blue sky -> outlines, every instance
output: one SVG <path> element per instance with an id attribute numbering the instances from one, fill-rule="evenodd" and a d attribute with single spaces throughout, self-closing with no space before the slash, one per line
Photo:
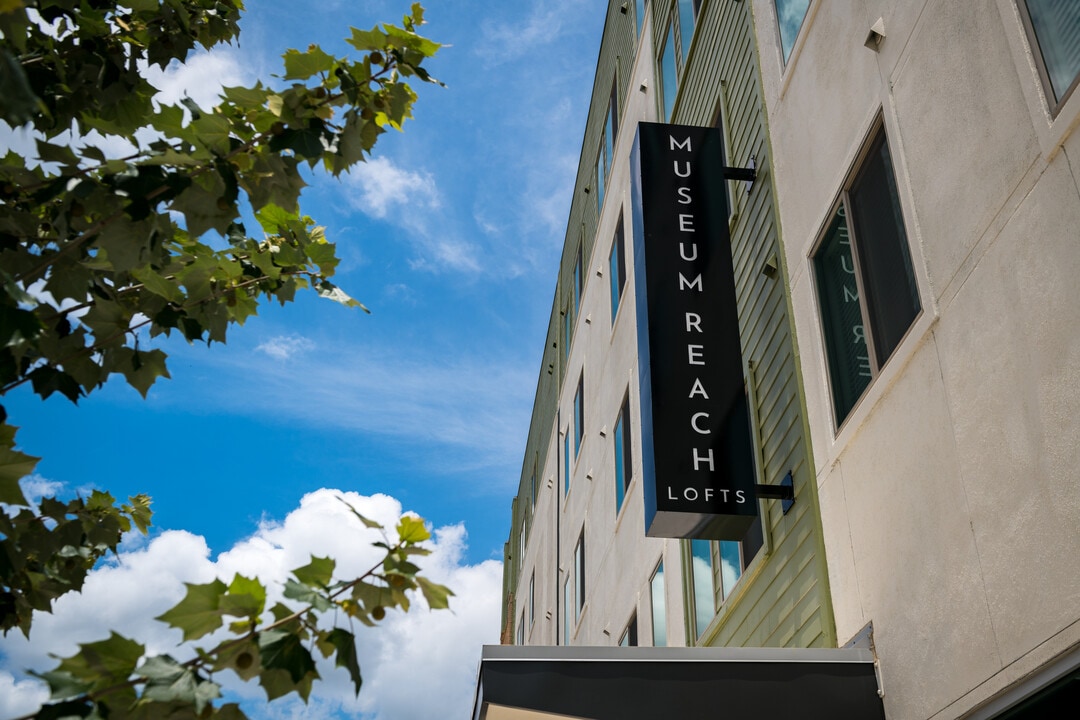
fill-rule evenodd
<path id="1" fill-rule="evenodd" d="M 381 492 L 441 529 L 439 567 L 460 595 L 483 588 L 485 614 L 476 617 L 477 643 L 498 640 L 498 567 L 519 472 L 606 5 L 575 0 L 500 3 L 462 0 L 428 0 L 426 35 L 445 45 L 428 69 L 449 87 L 425 86 L 404 133 L 383 135 L 374 161 L 340 181 L 316 174 L 301 200 L 303 210 L 325 226 L 342 259 L 336 282 L 374 311 L 370 316 L 308 295 L 286 308 L 266 306 L 244 326 L 231 329 L 228 346 L 188 346 L 181 340 L 152 342 L 170 354 L 171 380 L 159 381 L 145 401 L 117 380 L 75 407 L 58 397 L 43 403 L 27 392 L 3 399 L 24 451 L 43 456 L 33 485 L 69 493 L 93 485 L 121 496 L 145 491 L 155 498 L 155 530 L 150 541 L 133 542 L 116 570 L 132 571 L 176 542 L 195 554 L 189 572 L 233 571 L 227 558 L 312 514 L 328 488 L 371 501 Z M 278 71 L 283 50 L 318 43 L 330 52 L 345 53 L 348 27 L 400 21 L 407 2 L 251 0 L 243 20 L 240 46 L 198 57 L 158 78 L 166 98 L 185 91 L 205 103 L 218 85 L 246 83 Z M 19 672 L 28 665 L 40 669 L 52 633 L 66 626 L 59 621 L 29 645 L 13 637 L 0 642 L 0 698 L 33 695 Z M 384 705 L 359 707 L 327 695 L 324 708 L 367 717 L 409 717 Z M 459 644 L 471 644 L 467 628 L 446 630 Z M 0 136 L 0 145 L 23 141 L 8 131 Z"/>

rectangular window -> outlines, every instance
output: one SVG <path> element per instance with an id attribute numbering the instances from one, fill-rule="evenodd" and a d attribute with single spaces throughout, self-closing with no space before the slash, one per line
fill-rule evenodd
<path id="1" fill-rule="evenodd" d="M 884 127 L 874 135 L 861 167 L 843 193 L 832 218 L 814 253 L 813 262 L 837 426 L 841 425 L 872 379 L 877 375 L 921 310 L 920 303 Z"/>
<path id="2" fill-rule="evenodd" d="M 638 645 L 637 630 L 637 618 L 635 613 L 630 620 L 620 639 L 619 645 L 623 647 L 630 647 Z"/>
<path id="3" fill-rule="evenodd" d="M 579 243 L 575 263 L 573 274 L 574 294 L 574 313 L 575 317 L 579 313 L 580 307 L 580 301 L 582 296 L 583 290 L 582 255 L 583 249 L 582 247 L 583 243 Z"/>
<path id="4" fill-rule="evenodd" d="M 570 441 L 570 429 L 568 426 L 564 432 L 563 454 L 564 456 L 564 496 L 568 494 L 571 482 L 571 464 Z"/>
<path id="5" fill-rule="evenodd" d="M 537 497 L 538 488 L 537 487 L 537 469 L 535 461 L 534 463 L 530 480 L 531 501 L 533 508 L 535 508 Z"/>
<path id="6" fill-rule="evenodd" d="M 797 37 L 807 13 L 811 0 L 775 0 L 779 32 L 784 63 L 788 62 Z"/>
<path id="7" fill-rule="evenodd" d="M 661 561 L 653 575 L 650 581 L 650 587 L 652 622 L 652 636 L 653 646 L 660 647 L 667 645 L 666 620 L 666 608 L 663 561 Z"/>
<path id="8" fill-rule="evenodd" d="M 597 189 L 596 197 L 598 214 L 602 209 L 605 188 L 606 171 L 604 153 L 602 149 L 598 154 L 597 163 L 597 181 L 596 185 Z M 600 141 L 603 143 L 603 139 Z"/>
<path id="9" fill-rule="evenodd" d="M 606 120 L 604 149 L 606 162 L 606 168 L 609 172 L 613 163 L 613 151 L 618 132 L 618 91 L 617 78 L 615 78 L 612 83 Z"/>
<path id="10" fill-rule="evenodd" d="M 695 639 L 699 638 L 713 618 L 716 612 L 715 591 L 713 585 L 713 567 L 711 542 L 706 540 L 690 540 L 690 550 L 691 572 L 688 573 L 692 586 L 693 611 L 690 615 L 693 621 L 692 635 Z"/>
<path id="11" fill-rule="evenodd" d="M 636 9 L 635 7 L 636 15 L 637 31 L 638 37 L 640 37 L 644 20 L 646 5 L 645 0 L 636 0 Z"/>
<path id="12" fill-rule="evenodd" d="M 566 308 L 563 313 L 564 354 L 564 358 L 568 357 L 573 335 L 573 315 L 569 301 Z"/>
<path id="13" fill-rule="evenodd" d="M 524 639 L 525 637 L 525 620 L 524 611 L 523 611 L 518 628 L 517 639 L 517 644 L 522 647 L 525 643 Z"/>
<path id="14" fill-rule="evenodd" d="M 740 541 L 720 541 L 690 540 L 690 559 L 691 567 L 687 574 L 692 585 L 693 612 L 689 615 L 693 624 L 691 629 L 694 638 L 700 638 L 721 604 L 730 596 L 741 576 L 763 545 L 760 515 Z"/>
<path id="15" fill-rule="evenodd" d="M 625 244 L 623 220 L 621 214 L 616 229 L 613 239 L 609 259 L 609 270 L 611 305 L 611 320 L 614 325 L 626 279 Z"/>
<path id="16" fill-rule="evenodd" d="M 585 547 L 584 530 L 582 530 L 575 548 L 574 559 L 574 581 L 575 603 L 575 622 L 579 621 L 584 607 L 586 587 L 585 582 Z"/>
<path id="17" fill-rule="evenodd" d="M 661 117 L 670 122 L 676 98 L 678 85 L 686 64 L 695 28 L 696 18 L 702 0 L 675 0 L 675 5 L 672 9 L 665 40 L 660 56 L 659 80 L 661 87 L 658 96 L 661 107 Z"/>
<path id="18" fill-rule="evenodd" d="M 658 74 L 661 86 L 658 95 L 661 104 L 660 115 L 663 120 L 670 122 L 676 98 L 678 71 L 676 64 L 676 57 L 675 24 L 673 21 L 669 26 L 665 42 L 660 55 L 660 70 Z"/>
<path id="19" fill-rule="evenodd" d="M 528 530 L 527 525 L 527 515 L 523 514 L 519 539 L 520 548 L 519 549 L 519 560 L 523 561 L 527 544 L 527 534 Z"/>
<path id="20" fill-rule="evenodd" d="M 574 457 L 577 458 L 580 452 L 584 431 L 584 403 L 583 380 L 583 370 L 579 380 L 574 400 Z"/>
<path id="21" fill-rule="evenodd" d="M 530 577 L 529 590 L 529 603 L 528 608 L 529 626 L 531 630 L 535 621 L 535 569 Z"/>
<path id="22" fill-rule="evenodd" d="M 571 585 L 569 578 L 564 582 L 563 613 L 564 618 L 563 625 L 564 631 L 563 644 L 569 647 L 571 638 L 571 601 L 570 597 Z"/>
<path id="23" fill-rule="evenodd" d="M 614 428 L 615 485 L 616 495 L 616 516 L 620 512 L 627 490 L 632 479 L 632 472 L 629 403 L 628 395 L 624 399 L 619 415 Z"/>
<path id="24" fill-rule="evenodd" d="M 1034 46 L 1034 54 L 1039 62 L 1040 71 L 1049 96 L 1054 100 L 1052 109 L 1055 113 L 1074 90 L 1080 77 L 1080 4 L 1074 0 L 1019 0 L 1018 4 Z"/>

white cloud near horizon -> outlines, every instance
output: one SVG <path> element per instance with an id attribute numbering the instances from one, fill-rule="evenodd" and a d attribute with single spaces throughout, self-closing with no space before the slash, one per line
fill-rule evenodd
<path id="1" fill-rule="evenodd" d="M 56 664 L 49 656 L 74 654 L 78 644 L 103 639 L 111 629 L 144 643 L 151 654 L 168 653 L 181 657 L 178 632 L 152 619 L 183 598 L 183 582 L 206 583 L 217 577 L 228 583 L 236 572 L 279 586 L 292 569 L 306 564 L 312 555 L 337 559 L 336 579 L 356 578 L 381 558 L 372 544 L 380 535 L 362 526 L 338 498 L 342 497 L 363 514 L 393 529 L 403 512 L 400 502 L 386 495 L 365 495 L 326 488 L 309 493 L 282 521 L 262 521 L 254 534 L 212 559 L 204 538 L 182 531 L 166 531 L 91 572 L 83 591 L 57 600 L 53 614 L 37 615 L 30 642 L 13 633 L 0 641 L 0 717 L 14 717 L 34 710 L 47 696 L 43 685 L 24 676 L 26 668 L 44 672 Z M 452 588 L 451 610 L 430 611 L 420 596 L 414 598 L 411 612 L 392 611 L 376 628 L 357 628 L 358 652 L 365 683 L 357 701 L 346 673 L 323 661 L 318 668 L 323 679 L 315 684 L 311 706 L 304 708 L 294 696 L 267 706 L 261 689 L 255 683 L 243 684 L 224 672 L 218 677 L 243 703 L 252 720 L 310 716 L 317 707 L 320 716 L 363 717 L 373 720 L 416 720 L 444 716 L 466 716 L 470 707 L 481 644 L 498 642 L 501 564 L 491 559 L 472 566 L 463 562 L 466 539 L 465 527 L 457 525 L 434 529 L 431 555 L 419 559 L 423 575 Z M 279 589 L 268 605 L 281 597 Z"/>

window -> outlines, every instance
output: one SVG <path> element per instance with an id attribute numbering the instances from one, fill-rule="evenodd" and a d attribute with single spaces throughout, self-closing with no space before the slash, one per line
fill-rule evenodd
<path id="1" fill-rule="evenodd" d="M 619 645 L 623 647 L 638 646 L 637 631 L 637 618 L 635 613 L 631 618 L 619 641 Z"/>
<path id="2" fill-rule="evenodd" d="M 632 472 L 629 403 L 628 394 L 624 399 L 614 429 L 615 490 L 616 494 L 616 516 L 620 511 L 624 501 L 627 489 L 632 479 Z"/>
<path id="3" fill-rule="evenodd" d="M 563 645 L 570 645 L 571 633 L 571 601 L 570 597 L 571 587 L 570 581 L 568 578 L 564 583 L 564 599 L 563 597 L 564 621 L 563 623 L 564 631 Z"/>
<path id="4" fill-rule="evenodd" d="M 644 19 L 646 7 L 646 3 L 645 0 L 636 0 L 636 17 L 638 37 L 640 37 Z"/>
<path id="5" fill-rule="evenodd" d="M 524 641 L 525 633 L 525 621 L 524 612 L 523 610 L 520 622 L 518 627 L 517 638 L 517 644 L 522 647 L 525 643 Z"/>
<path id="6" fill-rule="evenodd" d="M 775 0 L 779 32 L 784 63 L 789 60 L 794 44 L 807 13 L 811 0 Z"/>
<path id="7" fill-rule="evenodd" d="M 583 290 L 582 259 L 582 247 L 579 243 L 575 259 L 575 263 L 572 275 L 572 283 L 563 312 L 564 358 L 568 357 L 573 338 L 575 326 L 575 321 L 579 311 L 581 295 Z"/>
<path id="8" fill-rule="evenodd" d="M 689 574 L 692 586 L 693 611 L 690 615 L 693 621 L 693 638 L 699 638 L 714 616 L 716 612 L 713 579 L 712 544 L 706 540 L 690 540 L 690 547 L 691 572 Z"/>
<path id="9" fill-rule="evenodd" d="M 611 320 L 614 325 L 626 279 L 625 242 L 623 219 L 620 214 L 609 257 L 609 270 L 611 305 Z"/>
<path id="10" fill-rule="evenodd" d="M 574 557 L 574 583 L 575 605 L 575 622 L 579 621 L 584 607 L 585 599 L 585 549 L 584 530 L 582 530 L 575 548 Z"/>
<path id="11" fill-rule="evenodd" d="M 537 487 L 537 467 L 535 461 L 534 462 L 531 475 L 530 484 L 531 502 L 534 509 L 536 504 L 538 488 Z"/>
<path id="12" fill-rule="evenodd" d="M 527 544 L 527 534 L 528 530 L 527 523 L 527 516 L 523 510 L 523 515 L 521 524 L 521 528 L 519 536 L 519 561 L 523 561 Z"/>
<path id="13" fill-rule="evenodd" d="M 658 74 L 661 86 L 658 96 L 661 104 L 660 114 L 663 119 L 670 121 L 674 107 L 679 79 L 686 64 L 695 27 L 696 18 L 702 0 L 676 0 L 667 30 L 663 48 L 660 54 L 660 70 Z"/>
<path id="14" fill-rule="evenodd" d="M 601 137 L 597 163 L 597 203 L 598 211 L 602 208 L 607 176 L 612 168 L 614 145 L 618 128 L 618 108 L 617 85 L 613 80 L 604 127 Z"/>
<path id="15" fill-rule="evenodd" d="M 584 431 L 584 404 L 583 381 L 583 370 L 577 386 L 574 401 L 574 457 L 577 458 L 580 452 Z"/>
<path id="16" fill-rule="evenodd" d="M 676 66 L 675 29 L 674 22 L 669 27 L 663 49 L 660 54 L 660 66 L 659 78 L 661 87 L 658 96 L 661 102 L 660 117 L 666 121 L 670 121 L 674 106 L 676 97 L 678 70 Z"/>
<path id="17" fill-rule="evenodd" d="M 1053 100 L 1052 109 L 1055 113 L 1074 90 L 1080 77 L 1080 4 L 1073 0 L 1018 0 L 1018 5 L 1036 50 L 1034 54 L 1039 62 L 1040 72 L 1048 94 Z"/>
<path id="18" fill-rule="evenodd" d="M 724 541 L 690 540 L 689 547 L 690 570 L 686 574 L 691 584 L 690 596 L 694 606 L 689 614 L 692 636 L 697 640 L 712 620 L 720 605 L 730 596 L 742 574 L 764 544 L 760 516 L 754 522 L 740 541 Z"/>
<path id="19" fill-rule="evenodd" d="M 663 563 L 662 559 L 650 581 L 650 586 L 652 621 L 652 634 L 653 646 L 659 647 L 667 645 L 666 620 L 666 608 Z"/>
<path id="20" fill-rule="evenodd" d="M 530 631 L 535 622 L 535 569 L 530 576 L 529 591 L 529 597 L 528 614 Z"/>
<path id="21" fill-rule="evenodd" d="M 879 126 L 871 141 L 860 168 L 841 196 L 826 230 L 813 255 L 813 262 L 837 426 L 842 424 L 871 381 L 879 372 L 919 313 L 921 308 L 884 128 Z"/>
<path id="22" fill-rule="evenodd" d="M 570 442 L 570 429 L 568 426 L 563 433 L 564 437 L 563 449 L 564 461 L 564 496 L 568 494 L 570 488 L 571 478 L 571 465 Z"/>
<path id="23" fill-rule="evenodd" d="M 602 149 L 598 154 L 597 165 L 597 190 L 596 197 L 598 214 L 602 208 L 605 189 L 606 170 L 604 153 Z"/>

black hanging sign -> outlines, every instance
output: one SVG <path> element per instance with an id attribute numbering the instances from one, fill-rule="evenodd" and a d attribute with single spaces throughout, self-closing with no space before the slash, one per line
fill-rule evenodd
<path id="1" fill-rule="evenodd" d="M 754 465 L 740 343 L 725 186 L 722 140 L 718 129 L 639 122 L 632 158 L 634 253 L 642 433 L 645 524 L 648 536 L 741 540 L 757 514 Z"/>

